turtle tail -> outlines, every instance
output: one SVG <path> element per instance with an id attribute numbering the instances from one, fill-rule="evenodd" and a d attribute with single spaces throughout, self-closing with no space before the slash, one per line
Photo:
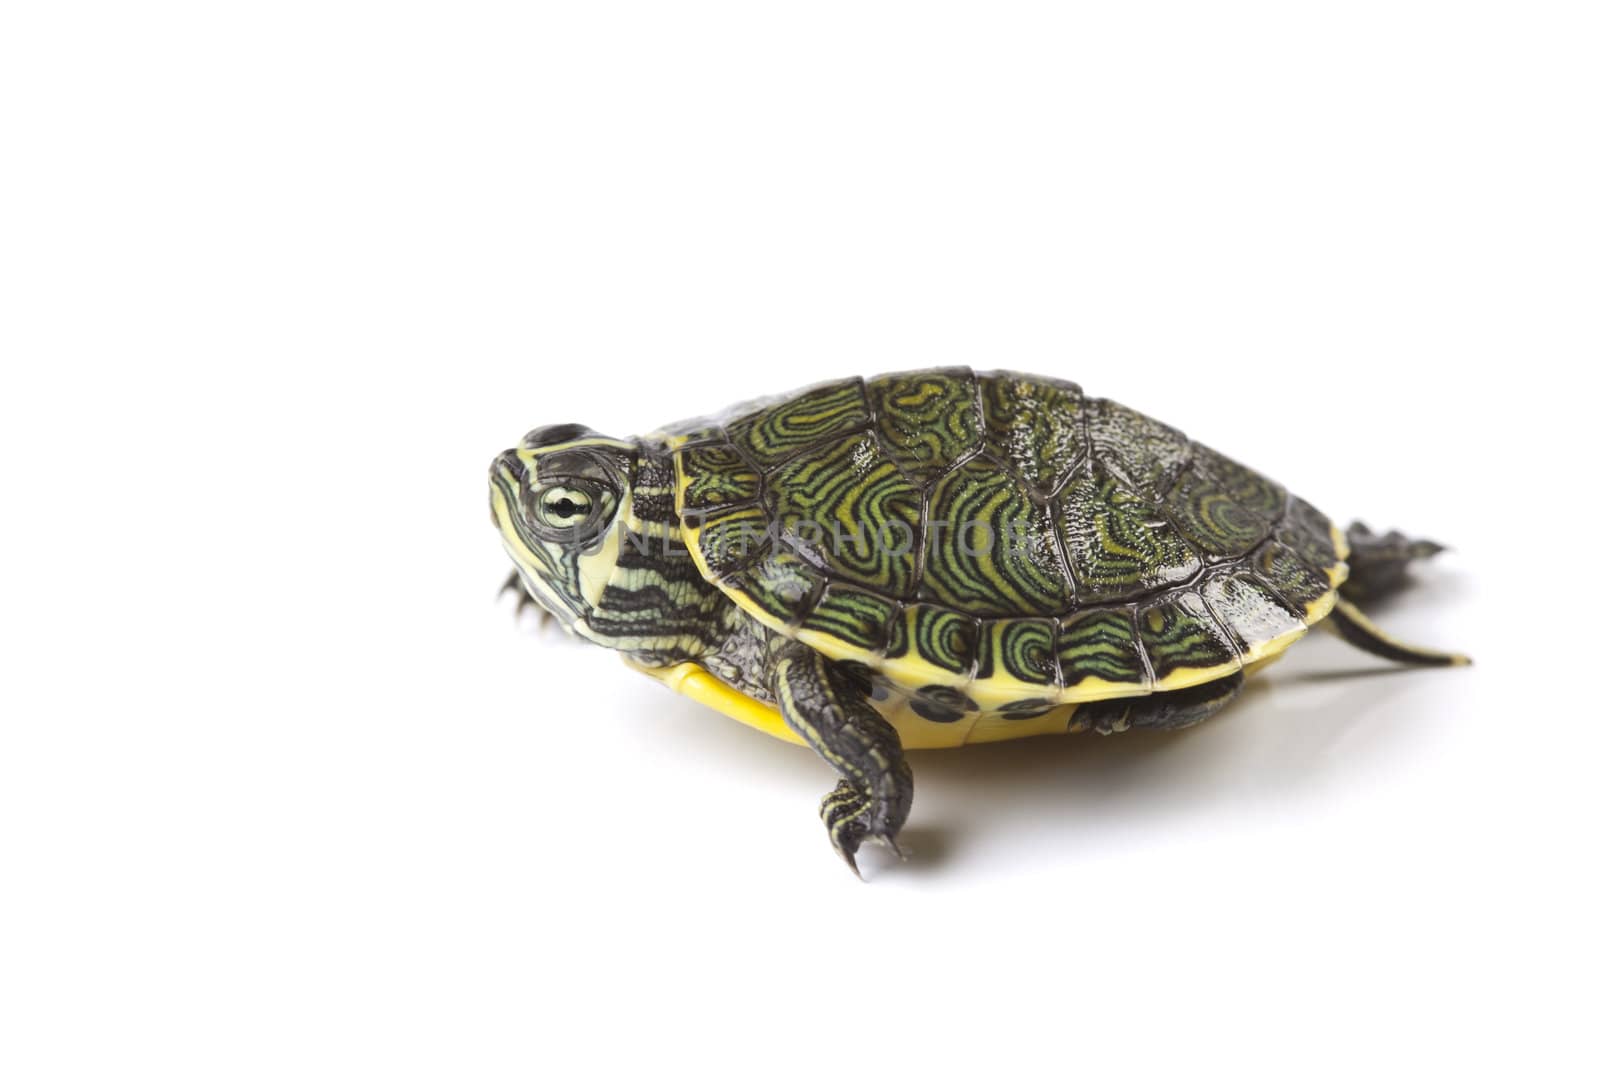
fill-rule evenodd
<path id="1" fill-rule="evenodd" d="M 1462 666 L 1471 664 L 1470 658 L 1462 654 L 1439 651 L 1408 644 L 1392 637 L 1383 631 L 1354 604 L 1341 598 L 1328 618 L 1338 635 L 1353 646 L 1369 653 L 1392 661 L 1415 666 Z"/>

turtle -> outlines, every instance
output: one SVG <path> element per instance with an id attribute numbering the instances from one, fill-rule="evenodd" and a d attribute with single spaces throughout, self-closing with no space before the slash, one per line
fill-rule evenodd
<path id="1" fill-rule="evenodd" d="M 573 423 L 539 427 L 491 462 L 490 515 L 516 568 L 509 581 L 525 603 L 580 639 L 621 652 L 626 662 L 675 690 L 771 735 L 812 748 L 840 777 L 820 806 L 830 843 L 853 871 L 863 842 L 879 842 L 896 855 L 914 792 L 906 751 L 1047 735 L 1190 728 L 1237 699 L 1247 679 L 1321 622 L 1365 652 L 1419 667 L 1466 664 L 1466 657 L 1407 644 L 1382 632 L 1360 608 L 1405 583 L 1408 563 L 1438 553 L 1440 545 L 1355 524 L 1345 530 L 1285 487 L 1158 420 L 1060 379 L 1015 372 L 941 368 L 831 381 L 634 437 L 612 437 Z"/>

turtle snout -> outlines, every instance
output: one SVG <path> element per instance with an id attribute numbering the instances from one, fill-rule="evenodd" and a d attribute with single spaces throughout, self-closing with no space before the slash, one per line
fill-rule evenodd
<path id="1" fill-rule="evenodd" d="M 518 498 L 526 471 L 526 464 L 518 457 L 516 449 L 507 449 L 496 457 L 489 469 L 490 492 L 489 497 L 490 520 L 493 525 L 500 526 L 500 520 L 496 512 L 496 496 L 504 498 L 508 508 L 513 507 Z"/>

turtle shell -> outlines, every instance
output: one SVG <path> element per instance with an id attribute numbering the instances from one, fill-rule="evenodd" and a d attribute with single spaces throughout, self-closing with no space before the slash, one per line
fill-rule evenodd
<path id="1" fill-rule="evenodd" d="M 1127 406 L 1086 396 L 1072 383 L 1029 375 L 953 368 L 837 381 L 661 432 L 675 459 L 677 504 L 688 548 L 703 574 L 752 616 L 833 658 L 865 663 L 892 685 L 961 714 L 974 710 L 1015 712 L 1193 686 L 1239 671 L 1280 652 L 1329 611 L 1346 572 L 1344 539 L 1324 515 L 1268 479 Z"/>

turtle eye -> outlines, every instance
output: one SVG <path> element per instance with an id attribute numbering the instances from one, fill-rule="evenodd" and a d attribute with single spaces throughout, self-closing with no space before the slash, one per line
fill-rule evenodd
<path id="1" fill-rule="evenodd" d="M 538 516 L 543 525 L 559 530 L 570 529 L 582 525 L 595 510 L 593 499 L 586 491 L 570 487 L 557 486 L 546 490 L 537 498 Z"/>

